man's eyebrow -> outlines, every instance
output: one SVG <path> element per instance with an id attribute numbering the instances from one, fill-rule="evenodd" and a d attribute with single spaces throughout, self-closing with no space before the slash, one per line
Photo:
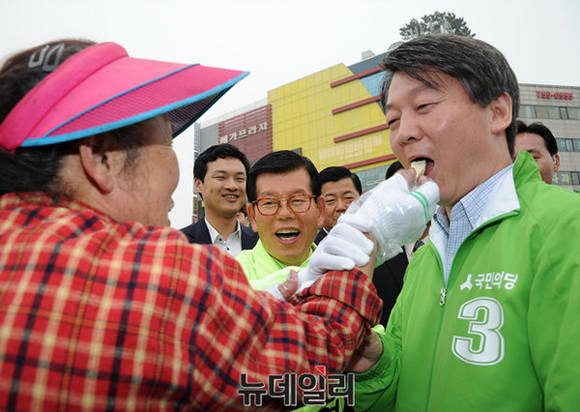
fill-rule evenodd
<path id="1" fill-rule="evenodd" d="M 270 190 L 269 188 L 269 190 L 265 190 L 260 193 L 261 197 L 280 197 L 280 193 L 275 191 L 275 189 Z M 290 191 L 288 197 L 298 194 L 307 194 L 308 192 L 307 190 L 300 188 L 299 189 L 295 189 L 292 191 Z"/>
<path id="2" fill-rule="evenodd" d="M 437 89 L 426 84 L 421 82 L 421 83 L 413 88 L 409 93 L 409 97 L 413 98 L 414 97 L 420 93 L 425 90 L 437 90 Z M 387 103 L 385 107 L 385 114 L 388 110 L 392 109 L 393 105 L 388 103 Z"/>
<path id="3" fill-rule="evenodd" d="M 226 170 L 220 169 L 216 169 L 210 172 L 213 174 L 226 174 L 230 173 Z M 241 171 L 238 171 L 233 174 L 237 175 L 245 175 L 245 172 Z"/>

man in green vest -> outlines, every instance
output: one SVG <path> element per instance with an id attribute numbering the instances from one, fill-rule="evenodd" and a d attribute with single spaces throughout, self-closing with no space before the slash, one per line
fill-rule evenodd
<path id="1" fill-rule="evenodd" d="M 517 80 L 505 57 L 491 45 L 477 39 L 448 35 L 418 37 L 392 50 L 383 62 L 387 72 L 382 95 L 393 150 L 405 167 L 420 159 L 426 162 L 424 174 L 440 186 L 439 206 L 432 221 L 428 243 L 417 252 L 407 268 L 404 286 L 390 317 L 385 334 L 373 335 L 361 353 L 373 367 L 356 377 L 357 410 L 404 411 L 577 411 L 580 404 L 580 345 L 580 256 L 577 245 L 580 234 L 580 197 L 575 193 L 543 182 L 536 164 L 529 153 L 522 151 L 512 165 L 519 100 Z M 360 229 L 372 232 L 372 226 Z"/>

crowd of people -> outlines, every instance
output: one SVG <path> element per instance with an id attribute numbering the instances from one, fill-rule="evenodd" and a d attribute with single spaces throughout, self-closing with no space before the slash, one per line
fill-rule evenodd
<path id="1" fill-rule="evenodd" d="M 364 194 L 357 174 L 337 165 L 319 171 L 309 159 L 292 151 L 274 151 L 252 164 L 233 144 L 216 144 L 198 155 L 194 165 L 194 185 L 204 202 L 204 217 L 179 231 L 169 227 L 168 215 L 179 176 L 172 140 L 248 73 L 199 65 L 185 65 L 130 57 L 121 45 L 65 39 L 43 44 L 10 57 L 0 69 L 0 410 L 218 410 L 265 409 L 407 411 L 573 411 L 580 402 L 578 387 L 580 356 L 580 258 L 573 245 L 580 236 L 580 196 L 550 183 L 560 161 L 554 136 L 544 124 L 518 121 L 519 92 L 515 74 L 499 50 L 480 40 L 450 35 L 427 35 L 410 40 L 390 51 L 382 65 L 386 71 L 381 98 L 396 160 L 388 169 L 384 181 Z M 333 376 L 347 383 L 343 391 L 331 389 Z M 426 165 L 420 173 L 412 167 L 417 161 Z"/>

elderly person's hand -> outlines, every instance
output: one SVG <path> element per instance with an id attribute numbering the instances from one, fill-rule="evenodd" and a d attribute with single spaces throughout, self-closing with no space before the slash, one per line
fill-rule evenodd
<path id="1" fill-rule="evenodd" d="M 354 372 L 359 373 L 365 372 L 375 365 L 375 364 L 380 358 L 383 352 L 383 345 L 381 340 L 375 331 L 372 331 L 365 339 L 362 344 L 355 353 L 347 369 Z"/>
<path id="2" fill-rule="evenodd" d="M 277 286 L 277 290 L 278 290 L 282 298 L 285 300 L 289 299 L 298 289 L 299 285 L 298 277 L 298 273 L 291 269 L 288 279 L 283 283 Z"/>

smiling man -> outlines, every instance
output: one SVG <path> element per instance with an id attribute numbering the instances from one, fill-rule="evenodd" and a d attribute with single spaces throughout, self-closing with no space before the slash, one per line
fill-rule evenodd
<path id="1" fill-rule="evenodd" d="M 512 165 L 519 99 L 516 77 L 503 55 L 489 44 L 472 38 L 441 35 L 419 37 L 392 50 L 383 63 L 387 71 L 382 95 L 393 151 L 407 169 L 414 160 L 426 159 L 425 175 L 436 182 L 440 190 L 440 205 L 431 225 L 429 242 L 416 253 L 407 270 L 403 288 L 392 313 L 379 349 L 369 340 L 366 356 L 380 359 L 367 374 L 357 376 L 357 408 L 362 410 L 449 411 L 518 411 L 577 410 L 579 404 L 580 324 L 580 256 L 569 239 L 580 239 L 580 199 L 574 192 L 542 183 L 534 158 L 522 151 Z"/>
<path id="2" fill-rule="evenodd" d="M 270 275 L 276 272 L 280 272 L 280 281 L 285 280 L 286 274 L 280 271 L 288 266 L 305 267 L 315 246 L 313 242 L 320 224 L 324 202 L 320 194 L 319 174 L 310 160 L 291 151 L 278 151 L 266 155 L 254 164 L 248 177 L 247 190 L 249 203 L 248 212 L 251 223 L 259 235 L 259 240 L 253 249 L 244 251 L 237 257 L 252 285 L 258 289 L 263 289 L 275 280 Z"/>
<path id="3" fill-rule="evenodd" d="M 246 182 L 249 169 L 249 163 L 246 157 L 237 147 L 227 143 L 212 146 L 200 154 L 195 161 L 194 168 L 194 179 L 196 191 L 202 196 L 205 208 L 205 216 L 197 222 L 182 229 L 191 243 L 206 244 L 213 244 L 233 256 L 245 249 L 252 249 L 258 240 L 258 235 L 250 229 L 238 223 L 237 214 L 246 202 Z"/>

